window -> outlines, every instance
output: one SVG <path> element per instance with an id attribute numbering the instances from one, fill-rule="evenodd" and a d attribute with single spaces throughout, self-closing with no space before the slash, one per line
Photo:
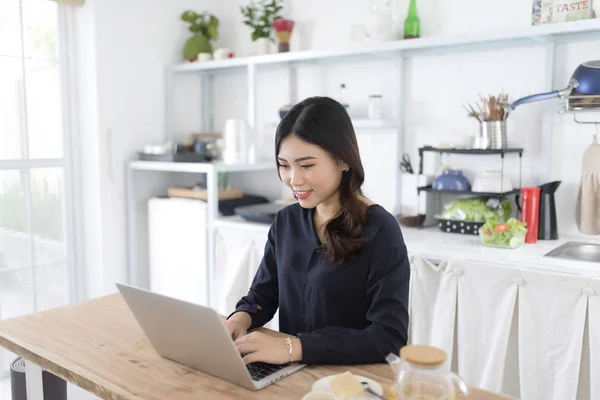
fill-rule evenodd
<path id="1" fill-rule="evenodd" d="M 65 144 L 69 138 L 67 130 L 67 111 L 63 101 L 66 88 L 64 69 L 66 61 L 60 54 L 65 7 L 47 0 L 0 0 L 0 320 L 68 304 L 72 300 L 75 272 L 72 260 L 73 251 L 70 206 L 70 161 Z M 14 355 L 0 349 L 0 376 L 7 375 Z"/>

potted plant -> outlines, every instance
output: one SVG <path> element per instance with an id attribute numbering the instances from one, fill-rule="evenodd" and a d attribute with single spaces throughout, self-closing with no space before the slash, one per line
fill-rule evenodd
<path id="1" fill-rule="evenodd" d="M 195 61 L 199 54 L 203 53 L 212 55 L 213 51 L 210 41 L 218 39 L 218 27 L 219 21 L 217 17 L 206 12 L 199 14 L 193 11 L 185 11 L 181 16 L 182 20 L 190 23 L 189 30 L 194 34 L 185 43 L 183 51 L 183 55 L 186 60 Z"/>
<path id="2" fill-rule="evenodd" d="M 283 9 L 282 0 L 251 0 L 249 5 L 245 7 L 240 7 L 244 18 L 244 24 L 250 27 L 252 31 L 251 36 L 252 41 L 257 43 L 258 50 L 259 54 L 264 54 L 269 53 L 270 42 L 275 40 L 272 39 L 273 25 L 273 20 L 281 18 L 280 11 Z"/>

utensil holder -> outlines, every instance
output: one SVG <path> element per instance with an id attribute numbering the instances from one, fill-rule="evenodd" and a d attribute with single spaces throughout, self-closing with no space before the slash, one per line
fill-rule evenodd
<path id="1" fill-rule="evenodd" d="M 488 148 L 493 149 L 500 149 L 507 148 L 507 140 L 506 125 L 506 121 L 502 120 L 503 121 L 484 121 L 480 123 L 480 136 L 483 138 L 487 138 Z"/>

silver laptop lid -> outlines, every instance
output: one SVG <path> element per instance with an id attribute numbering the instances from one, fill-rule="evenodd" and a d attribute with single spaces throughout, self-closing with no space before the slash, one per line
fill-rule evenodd
<path id="1" fill-rule="evenodd" d="M 252 390 L 257 389 L 224 324 L 221 316 L 212 309 L 159 294 L 124 284 L 117 283 L 118 288 L 145 334 L 158 354 L 166 358 L 191 367 L 203 372 Z"/>

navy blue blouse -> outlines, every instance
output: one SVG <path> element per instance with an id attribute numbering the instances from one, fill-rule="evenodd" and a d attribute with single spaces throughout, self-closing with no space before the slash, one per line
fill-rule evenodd
<path id="1" fill-rule="evenodd" d="M 386 354 L 398 354 L 401 347 L 407 343 L 408 317 L 408 303 L 410 270 L 406 247 L 398 223 L 392 215 L 379 205 L 369 205 L 367 223 L 361 235 L 369 240 L 360 254 L 342 265 L 330 265 L 318 250 L 321 245 L 313 223 L 314 209 L 305 209 L 295 203 L 280 211 L 270 229 L 263 258 L 248 294 L 238 302 L 235 312 L 246 311 L 251 315 L 252 329 L 262 326 L 271 320 L 279 306 L 279 330 L 297 336 L 302 344 L 303 364 L 360 364 L 384 362 Z"/>

